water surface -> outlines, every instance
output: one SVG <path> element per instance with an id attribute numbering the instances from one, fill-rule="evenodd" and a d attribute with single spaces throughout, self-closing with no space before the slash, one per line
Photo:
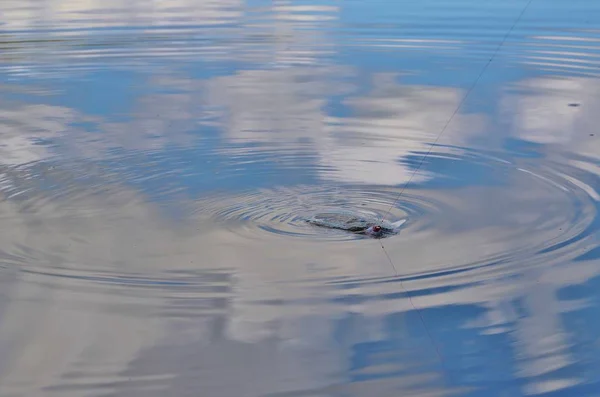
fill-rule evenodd
<path id="1" fill-rule="evenodd" d="M 563 0 L 285 1 L 250 0 L 145 2 L 52 0 L 4 0 L 0 19 L 0 395 L 4 396 L 266 396 L 597 396 L 600 392 L 600 130 L 600 2 Z M 400 233 L 378 241 L 307 226 L 306 215 L 336 210 L 375 214 L 391 221 L 407 218 Z"/>

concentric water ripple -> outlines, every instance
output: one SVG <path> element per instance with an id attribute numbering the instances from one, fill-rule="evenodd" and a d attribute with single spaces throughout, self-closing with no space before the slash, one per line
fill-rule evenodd
<path id="1" fill-rule="evenodd" d="M 392 222 L 402 219 L 407 219 L 399 234 L 384 242 L 394 252 L 395 241 L 421 246 L 428 246 L 428 252 L 447 251 L 454 241 L 458 243 L 442 263 L 438 259 L 409 273 L 420 274 L 502 262 L 511 266 L 535 265 L 577 256 L 586 248 L 586 240 L 596 229 L 597 203 L 594 197 L 594 181 L 577 180 L 586 174 L 569 165 L 566 158 L 535 167 L 527 158 L 513 158 L 464 148 L 447 148 L 431 153 L 427 161 L 444 161 L 459 167 L 467 167 L 485 173 L 488 185 L 484 194 L 479 187 L 451 187 L 457 178 L 448 181 L 449 188 L 440 190 L 428 188 L 426 184 L 419 188 L 411 187 L 403 191 L 401 186 L 394 187 L 358 185 L 318 186 L 306 185 L 247 191 L 236 195 L 218 196 L 199 201 L 198 211 L 234 233 L 250 238 L 261 239 L 268 238 L 264 232 L 285 237 L 299 237 L 317 242 L 346 241 L 366 237 L 345 231 L 316 227 L 307 223 L 307 219 L 321 212 L 342 210 L 367 217 L 377 217 Z M 452 252 L 473 252 L 453 259 Z M 476 244 L 479 237 L 489 248 L 483 249 Z M 441 174 L 436 180 L 443 182 L 445 178 Z"/>
<path id="2" fill-rule="evenodd" d="M 403 195 L 402 200 L 398 202 L 399 189 L 371 186 L 316 187 L 308 185 L 286 188 L 266 189 L 246 192 L 236 196 L 218 197 L 202 202 L 202 211 L 206 211 L 214 220 L 228 226 L 231 231 L 249 236 L 259 232 L 265 232 L 294 237 L 332 241 L 341 241 L 366 238 L 365 236 L 341 230 L 331 229 L 312 225 L 306 221 L 318 213 L 341 210 L 369 218 L 385 219 L 390 222 L 407 219 L 402 228 L 407 230 L 425 228 L 433 213 L 444 211 L 443 205 L 432 199 L 414 194 Z"/>

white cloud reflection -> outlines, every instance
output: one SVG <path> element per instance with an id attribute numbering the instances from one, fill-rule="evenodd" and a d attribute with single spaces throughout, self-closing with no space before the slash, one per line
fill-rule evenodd
<path id="1" fill-rule="evenodd" d="M 591 143 L 588 138 L 590 133 L 594 133 L 594 127 L 597 123 L 597 116 L 595 110 L 600 100 L 599 90 L 600 85 L 596 79 L 577 77 L 540 77 L 522 81 L 514 85 L 510 91 L 501 99 L 506 117 L 512 119 L 512 129 L 511 134 L 520 139 L 541 144 L 564 145 L 584 148 L 579 142 L 586 141 L 586 145 Z"/>
<path id="2" fill-rule="evenodd" d="M 72 29 L 131 26 L 167 26 L 192 24 L 212 25 L 230 23 L 238 20 L 242 14 L 243 1 L 237 0 L 208 0 L 204 1 L 182 0 L 158 1 L 133 1 L 125 2 L 117 0 L 46 0 L 41 2 L 36 0 L 5 0 L 3 4 L 3 12 L 1 20 L 7 30 L 33 29 L 41 27 L 56 27 Z"/>
<path id="3" fill-rule="evenodd" d="M 353 244 L 325 245 L 273 238 L 258 243 L 193 219 L 175 228 L 159 216 L 159 209 L 121 185 L 93 197 L 79 191 L 65 196 L 61 204 L 44 199 L 42 192 L 32 192 L 29 201 L 1 201 L 5 299 L 1 310 L 0 347 L 6 364 L 0 365 L 0 383 L 5 390 L 36 397 L 43 388 L 73 383 L 74 373 L 93 379 L 116 393 L 127 388 L 128 370 L 144 386 L 144 382 L 170 385 L 169 391 L 200 390 L 201 386 L 217 395 L 257 395 L 313 390 L 326 396 L 336 385 L 347 383 L 355 344 L 403 339 L 419 342 L 414 366 L 436 360 L 426 338 L 411 336 L 405 329 L 391 329 L 386 323 L 393 317 L 415 311 L 399 283 L 370 283 L 368 279 L 392 275 L 385 256 L 377 246 Z M 362 84 L 349 68 L 327 64 L 326 56 L 335 47 L 322 29 L 297 30 L 336 20 L 337 7 L 296 6 L 282 2 L 266 8 L 267 21 L 248 21 L 250 35 L 231 36 L 211 46 L 203 42 L 172 49 L 170 41 L 137 53 L 159 57 L 179 52 L 187 57 L 197 56 L 200 49 L 211 58 L 257 62 L 262 67 L 197 81 L 186 76 L 157 72 L 150 83 L 178 92 L 169 94 L 148 94 L 137 99 L 129 121 L 90 116 L 76 110 L 47 104 L 1 105 L 0 147 L 2 165 L 20 165 L 58 156 L 58 161 L 73 158 L 105 159 L 110 148 L 123 148 L 136 154 L 193 144 L 189 133 L 208 125 L 218 128 L 225 143 L 222 152 L 226 156 L 232 143 L 253 143 L 266 153 L 273 148 L 311 154 L 311 164 L 324 181 L 393 185 L 405 182 L 412 172 L 400 161 L 413 151 L 427 151 L 460 102 L 464 91 L 449 87 L 410 85 L 395 74 L 377 73 L 371 76 L 366 94 L 355 89 Z M 449 287 L 447 290 L 414 297 L 414 303 L 421 309 L 471 305 L 488 310 L 469 324 L 478 328 L 479 336 L 498 331 L 514 337 L 516 366 L 523 379 L 547 375 L 578 360 L 570 351 L 557 290 L 568 285 L 581 284 L 598 274 L 596 263 L 548 263 L 542 268 L 511 258 L 526 270 L 500 266 L 407 283 L 411 291 Z M 238 1 L 119 2 L 8 2 L 2 16 L 6 29 L 33 29 L 36 26 L 87 28 L 139 25 L 152 33 L 165 33 L 151 27 L 192 24 L 217 25 L 243 20 L 243 4 Z M 598 83 L 587 79 L 539 78 L 525 81 L 502 101 L 514 136 L 539 144 L 567 145 L 597 157 L 597 144 L 578 140 L 592 133 L 597 125 Z M 404 275 L 439 271 L 439 266 L 467 264 L 492 257 L 491 253 L 512 253 L 517 245 L 509 228 L 493 225 L 452 234 L 442 229 L 429 240 L 419 240 L 425 233 L 407 236 L 388 251 Z M 508 198 L 511 203 L 524 199 L 547 203 L 547 191 L 521 183 L 506 187 L 486 187 L 487 195 L 453 196 L 462 208 L 507 208 L 494 202 Z M 438 376 L 428 370 L 378 382 L 391 395 L 399 390 L 441 394 L 434 382 Z M 453 144 L 465 143 L 482 129 L 483 117 L 458 114 L 444 137 Z M 533 379 L 524 391 L 533 395 L 573 384 L 581 379 L 554 378 L 549 381 Z M 334 334 L 341 318 L 359 317 L 343 343 Z M 349 111 L 347 116 L 335 116 L 325 99 L 335 94 Z M 377 395 L 377 385 L 369 387 L 367 381 L 347 388 L 361 395 Z M 519 319 L 512 302 L 522 299 L 529 310 L 529 317 Z M 66 50 L 61 55 L 68 60 L 102 53 Z M 56 390 L 56 395 L 80 395 L 84 385 Z M 211 270 L 226 278 L 215 287 L 208 276 Z M 89 135 L 78 123 L 91 123 L 99 132 Z M 161 286 L 133 283 L 150 279 L 164 282 Z M 183 37 L 198 33 L 197 29 L 181 30 Z M 164 350 L 176 353 L 170 362 Z M 130 55 L 126 50 L 117 55 L 125 59 Z M 420 174 L 414 180 L 426 180 L 429 176 Z M 200 279 L 209 278 L 203 290 Z"/>

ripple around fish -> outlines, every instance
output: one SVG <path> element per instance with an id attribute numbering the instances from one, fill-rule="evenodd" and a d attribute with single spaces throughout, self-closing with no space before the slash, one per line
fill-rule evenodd
<path id="1" fill-rule="evenodd" d="M 433 160 L 472 168 L 485 167 L 487 175 L 503 177 L 494 199 L 499 202 L 506 201 L 504 215 L 490 214 L 488 219 L 482 219 L 492 208 L 475 192 L 458 188 L 409 188 L 400 196 L 401 186 L 352 185 L 303 185 L 244 191 L 238 194 L 228 192 L 199 200 L 189 208 L 197 213 L 194 222 L 209 218 L 212 225 L 248 239 L 297 238 L 315 242 L 329 243 L 370 238 L 362 235 L 312 225 L 305 221 L 319 212 L 344 210 L 392 221 L 407 219 L 398 234 L 389 237 L 383 242 L 391 252 L 414 246 L 426 251 L 444 253 L 430 263 L 416 259 L 416 268 L 408 269 L 399 264 L 399 274 L 408 279 L 427 279 L 428 285 L 448 283 L 448 276 L 472 282 L 476 270 L 482 275 L 514 274 L 526 266 L 544 266 L 577 256 L 596 246 L 591 240 L 597 231 L 597 187 L 596 160 L 583 158 L 547 160 L 531 159 L 518 153 L 496 153 L 457 147 L 440 147 L 433 150 L 424 165 Z M 53 233 L 62 243 L 88 245 L 97 222 L 122 225 L 119 207 L 138 208 L 137 200 L 124 192 L 101 168 L 102 179 L 84 178 L 83 188 L 76 188 L 71 174 L 57 168 L 51 169 L 38 164 L 39 169 L 4 170 L 2 179 L 4 199 L 15 204 L 16 216 L 35 222 L 27 225 L 41 233 Z M 197 288 L 165 277 L 157 261 L 156 275 L 137 273 L 131 269 L 117 269 L 104 260 L 104 254 L 85 265 L 62 268 L 56 265 L 69 257 L 68 252 L 52 251 L 33 246 L 29 235 L 25 241 L 18 237 L 0 253 L 0 265 L 8 271 L 18 269 L 40 279 L 65 279 L 105 285 L 182 290 Z M 491 227 L 495 248 L 484 252 L 472 246 L 471 236 L 486 232 Z M 87 218 L 82 234 L 57 235 L 53 227 Z M 454 250 L 473 251 L 456 261 L 450 258 Z M 136 255 L 146 255 L 145 248 L 131 249 Z M 95 196 L 102 204 L 109 200 L 109 206 L 96 206 Z M 447 175 L 456 181 L 456 174 L 450 170 Z M 36 225 L 35 219 L 43 219 L 44 224 Z M 456 245 L 447 244 L 450 235 Z M 484 192 L 494 187 L 485 185 Z"/>
<path id="2" fill-rule="evenodd" d="M 443 210 L 440 204 L 431 199 L 414 194 L 405 194 L 400 202 L 394 204 L 398 196 L 398 189 L 375 186 L 351 186 L 335 187 L 297 186 L 285 188 L 266 189 L 255 191 L 249 191 L 233 197 L 216 197 L 202 202 L 201 209 L 217 222 L 227 226 L 232 232 L 241 233 L 247 236 L 257 236 L 256 231 L 286 236 L 333 241 L 343 241 L 368 238 L 368 237 L 343 230 L 330 229 L 313 225 L 306 221 L 316 214 L 324 212 L 349 212 L 369 218 L 377 218 L 392 222 L 408 219 L 402 228 L 416 228 L 425 227 L 424 214 Z"/>
<path id="3" fill-rule="evenodd" d="M 199 205 L 201 211 L 232 232 L 256 239 L 268 238 L 264 233 L 329 242 L 369 238 L 348 232 L 310 225 L 304 221 L 319 212 L 343 210 L 383 218 L 390 222 L 407 219 L 399 234 L 389 237 L 408 243 L 420 244 L 433 252 L 437 250 L 447 251 L 450 247 L 441 245 L 450 239 L 464 236 L 465 242 L 479 234 L 491 233 L 488 243 L 496 247 L 483 253 L 476 249 L 454 264 L 449 258 L 443 263 L 425 265 L 417 271 L 409 271 L 413 275 L 470 268 L 485 268 L 488 263 L 522 266 L 524 261 L 533 266 L 576 257 L 590 247 L 589 239 L 596 232 L 597 206 L 595 188 L 597 176 L 570 165 L 569 158 L 546 159 L 542 162 L 514 153 L 496 153 L 457 147 L 439 147 L 429 155 L 429 160 L 446 161 L 453 164 L 463 163 L 460 167 L 485 168 L 490 179 L 499 179 L 486 184 L 483 190 L 496 189 L 490 200 L 478 199 L 477 186 L 453 189 L 408 189 L 400 196 L 401 186 L 392 187 L 359 185 L 321 186 L 308 185 L 249 191 L 233 196 L 222 196 L 204 200 Z M 470 251 L 456 246 L 456 250 Z"/>

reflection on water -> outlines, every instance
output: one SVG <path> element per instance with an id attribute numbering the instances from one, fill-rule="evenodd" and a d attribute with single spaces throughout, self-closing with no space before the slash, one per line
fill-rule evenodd
<path id="1" fill-rule="evenodd" d="M 600 392 L 600 284 L 600 142 L 599 119 L 600 2 L 533 1 L 494 57 L 494 53 L 528 1 L 490 2 L 431 0 L 422 2 L 216 1 L 131 2 L 83 0 L 4 0 L 0 20 L 0 320 L 0 395 L 5 396 L 446 396 L 595 395 Z M 306 225 L 306 216 L 331 209 L 372 214 L 392 221 L 407 218 L 401 232 L 379 241 Z M 494 59 L 465 101 L 465 96 L 492 55 Z M 435 141 L 457 108 L 443 135 Z"/>

